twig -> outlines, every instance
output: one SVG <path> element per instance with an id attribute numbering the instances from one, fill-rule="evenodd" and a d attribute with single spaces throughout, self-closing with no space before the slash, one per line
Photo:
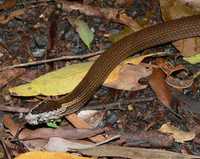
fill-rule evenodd
<path id="1" fill-rule="evenodd" d="M 45 60 L 36 61 L 27 63 L 18 64 L 10 66 L 7 66 L 0 69 L 0 72 L 6 70 L 15 68 L 24 67 L 36 65 L 47 63 L 58 61 L 63 60 L 70 60 L 79 59 L 83 59 L 99 55 L 103 52 L 105 51 L 102 50 L 94 53 L 90 53 L 85 55 L 67 56 L 64 56 L 56 58 L 49 59 Z"/>
<path id="2" fill-rule="evenodd" d="M 142 98 L 127 100 L 119 101 L 111 103 L 106 104 L 94 105 L 89 105 L 84 107 L 83 110 L 86 110 L 91 109 L 89 110 L 93 109 L 91 110 L 96 109 L 104 109 L 109 110 L 116 109 L 114 110 L 118 109 L 121 110 L 125 110 L 127 109 L 121 106 L 126 105 L 127 105 L 131 103 L 146 102 L 150 102 L 154 100 L 154 97 L 151 97 L 147 98 Z"/>
<path id="3" fill-rule="evenodd" d="M 30 109 L 26 108 L 18 107 L 14 107 L 2 105 L 0 105 L 0 111 L 13 112 L 22 113 L 26 113 L 30 111 Z"/>

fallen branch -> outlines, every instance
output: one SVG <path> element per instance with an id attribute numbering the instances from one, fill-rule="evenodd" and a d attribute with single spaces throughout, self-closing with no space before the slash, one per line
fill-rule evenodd
<path id="1" fill-rule="evenodd" d="M 82 59 L 80 60 L 87 58 L 99 55 L 104 51 L 98 51 L 98 52 L 86 54 L 87 55 L 83 55 L 69 56 L 64 56 L 56 58 L 49 59 L 37 61 L 35 61 L 27 63 L 18 64 L 10 66 L 7 66 L 0 69 L 0 72 L 6 70 L 16 68 L 22 67 L 26 67 L 36 65 L 47 63 L 58 61 L 63 60 L 69 60 Z"/>

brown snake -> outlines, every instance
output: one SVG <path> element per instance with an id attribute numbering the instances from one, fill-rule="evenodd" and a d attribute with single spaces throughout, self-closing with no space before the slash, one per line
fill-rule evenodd
<path id="1" fill-rule="evenodd" d="M 193 16 L 175 20 L 160 24 L 155 25 L 144 29 L 140 31 L 133 33 L 114 44 L 111 48 L 104 52 L 95 62 L 81 82 L 78 85 L 70 94 L 65 96 L 62 100 L 52 102 L 52 101 L 43 104 L 28 114 L 25 118 L 28 123 L 32 124 L 36 124 L 48 121 L 52 119 L 57 119 L 67 114 L 73 113 L 81 108 L 91 97 L 104 81 L 112 70 L 121 62 L 126 58 L 131 55 L 135 55 L 140 51 L 159 45 L 174 41 L 181 39 L 193 37 L 200 36 L 200 15 L 195 15 L 197 16 Z M 42 107 L 46 107 L 45 106 L 49 107 L 53 106 L 54 110 L 47 112 L 43 112 Z"/>

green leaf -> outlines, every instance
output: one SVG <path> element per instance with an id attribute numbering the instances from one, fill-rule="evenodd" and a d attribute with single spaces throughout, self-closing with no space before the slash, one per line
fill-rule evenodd
<path id="1" fill-rule="evenodd" d="M 75 22 L 76 27 L 76 31 L 78 32 L 81 39 L 89 49 L 91 46 L 91 42 L 92 42 L 94 38 L 94 34 L 90 29 L 88 25 L 88 24 L 81 20 L 77 19 Z"/>
<path id="2" fill-rule="evenodd" d="M 47 123 L 47 126 L 51 128 L 58 128 L 58 125 L 61 121 L 61 119 L 56 119 L 58 120 L 53 120 Z"/>

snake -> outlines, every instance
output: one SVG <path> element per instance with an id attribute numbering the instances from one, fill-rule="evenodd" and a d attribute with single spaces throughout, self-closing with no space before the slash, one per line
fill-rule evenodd
<path id="1" fill-rule="evenodd" d="M 39 106 L 34 108 L 25 116 L 25 120 L 30 124 L 38 124 L 50 121 L 51 120 L 58 119 L 64 116 L 75 112 L 79 110 L 87 103 L 97 90 L 102 84 L 115 67 L 128 57 L 135 55 L 146 49 L 161 45 L 182 39 L 200 36 L 200 15 L 192 15 L 194 16 L 185 17 L 178 19 L 173 20 L 151 26 L 130 34 L 112 45 L 113 46 L 100 55 L 86 74 L 85 76 L 75 88 L 68 94 L 59 100 L 53 101 L 48 101 L 43 103 Z M 45 111 L 47 107 L 49 111 Z"/>

